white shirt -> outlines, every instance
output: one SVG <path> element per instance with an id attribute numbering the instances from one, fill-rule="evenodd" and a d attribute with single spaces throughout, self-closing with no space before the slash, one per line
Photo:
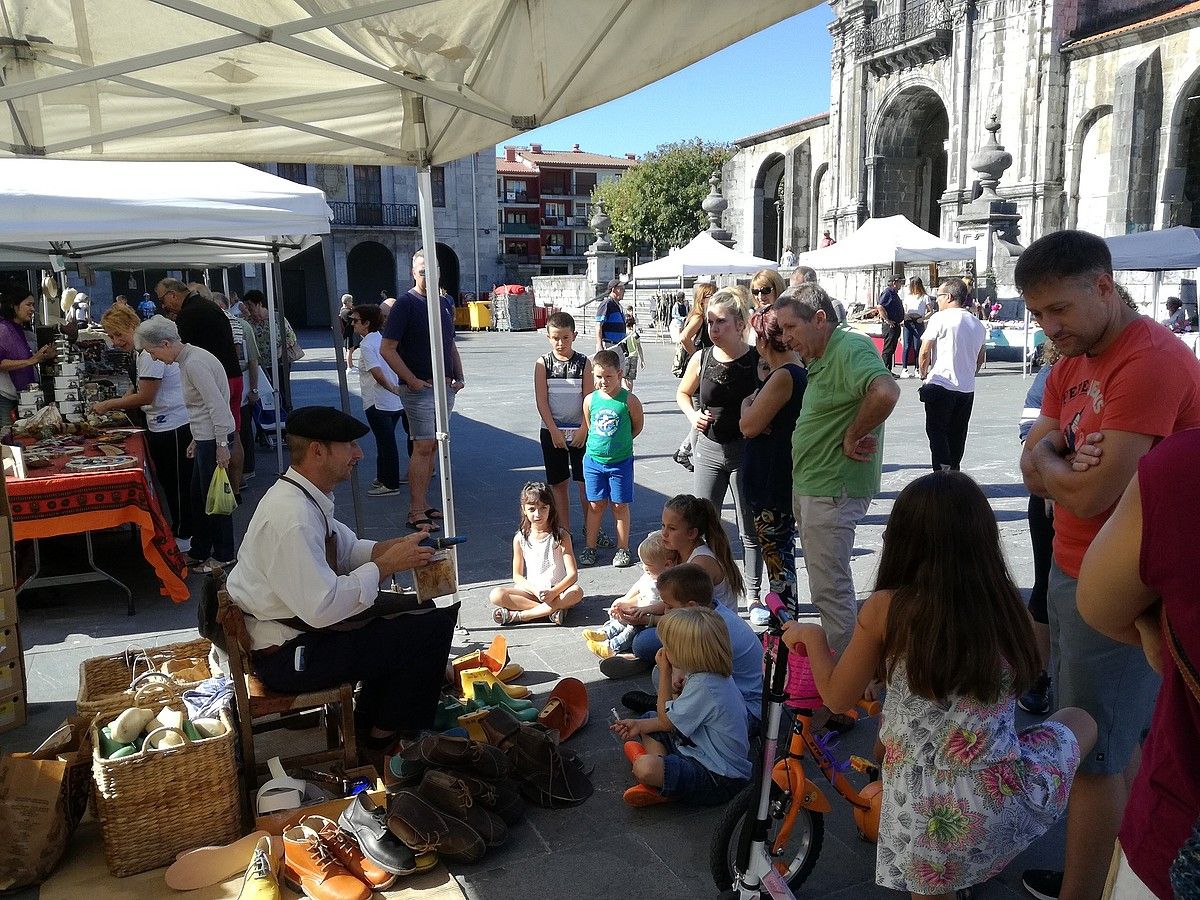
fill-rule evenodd
<path id="1" fill-rule="evenodd" d="M 926 380 L 926 384 L 935 384 L 955 392 L 972 393 L 975 389 L 975 375 L 978 363 L 978 355 L 986 340 L 987 330 L 981 321 L 969 311 L 961 308 L 949 307 L 934 314 L 928 321 L 926 329 L 922 337 L 923 342 L 934 342 L 934 357 Z"/>
<path id="2" fill-rule="evenodd" d="M 148 430 L 156 433 L 176 430 L 189 422 L 188 414 L 184 401 L 179 366 L 174 363 L 169 365 L 154 359 L 147 351 L 140 351 L 137 358 L 137 373 L 139 379 L 155 380 L 159 382 L 158 391 L 153 402 L 142 407 L 146 417 Z"/>
<path id="3" fill-rule="evenodd" d="M 227 578 L 227 590 L 232 600 L 247 613 L 247 629 L 254 649 L 282 645 L 302 633 L 272 620 L 298 617 L 314 628 L 328 627 L 371 607 L 377 598 L 381 573 L 370 557 L 376 542 L 358 539 L 350 528 L 334 519 L 334 500 L 292 468 L 285 475 L 302 487 L 279 480 L 265 493 L 252 518 L 238 553 L 238 563 Z M 329 568 L 325 556 L 326 521 L 338 538 L 337 569 L 350 574 L 340 575 Z M 301 487 L 312 499 L 301 493 Z"/>
<path id="4" fill-rule="evenodd" d="M 384 389 L 376 382 L 372 369 L 380 369 L 386 381 L 393 386 L 397 386 L 398 382 L 390 365 L 383 360 L 380 352 L 381 348 L 382 334 L 376 330 L 364 336 L 359 346 L 360 358 L 359 369 L 360 391 L 364 409 L 372 407 L 384 412 L 395 412 L 403 409 L 401 398 L 396 394 Z"/>
<path id="5" fill-rule="evenodd" d="M 906 291 L 902 296 L 904 306 L 906 314 L 911 314 L 923 317 L 929 312 L 930 306 L 930 300 L 929 295 L 925 294 L 915 295 Z"/>
<path id="6" fill-rule="evenodd" d="M 230 408 L 229 383 L 223 366 L 213 354 L 198 346 L 184 343 L 176 360 L 181 376 L 184 402 L 187 409 L 193 437 L 197 442 L 218 439 L 223 441 L 235 431 L 235 423 Z"/>

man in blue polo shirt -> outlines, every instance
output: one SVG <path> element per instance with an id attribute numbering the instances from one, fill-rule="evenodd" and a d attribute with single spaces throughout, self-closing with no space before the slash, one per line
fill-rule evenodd
<path id="1" fill-rule="evenodd" d="M 427 495 L 434 468 L 436 445 L 436 427 L 433 382 L 433 369 L 427 308 L 425 258 L 422 250 L 418 250 L 412 260 L 414 287 L 397 298 L 391 308 L 384 326 L 380 354 L 397 375 L 401 398 L 407 415 L 409 436 L 413 443 L 409 472 L 410 507 L 405 525 L 413 531 L 425 527 L 432 531 L 440 530 L 438 523 L 443 517 L 440 510 L 428 504 Z M 443 361 L 450 389 L 448 398 L 451 410 L 456 394 L 465 384 L 461 359 L 455 343 L 453 300 L 447 296 L 440 298 Z"/>
<path id="2" fill-rule="evenodd" d="M 616 352 L 621 359 L 622 369 L 626 353 L 624 343 L 627 333 L 626 315 L 622 302 L 625 290 L 625 283 L 618 278 L 613 278 L 608 284 L 609 296 L 598 305 L 595 319 L 597 327 L 596 332 L 596 350 L 610 349 Z"/>
<path id="3" fill-rule="evenodd" d="M 881 326 L 883 342 L 882 351 L 882 358 L 889 371 L 893 369 L 895 352 L 902 330 L 905 313 L 904 305 L 899 295 L 899 287 L 904 281 L 901 275 L 892 275 L 888 280 L 887 286 L 878 299 L 877 312 Z"/>

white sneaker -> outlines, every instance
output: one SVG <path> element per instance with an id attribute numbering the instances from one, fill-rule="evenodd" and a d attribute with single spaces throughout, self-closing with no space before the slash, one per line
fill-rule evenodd
<path id="1" fill-rule="evenodd" d="M 369 489 L 366 493 L 370 496 L 384 496 L 398 494 L 400 489 L 396 488 L 388 488 L 387 486 L 380 484 Z"/>
<path id="2" fill-rule="evenodd" d="M 190 538 L 186 538 L 176 537 L 175 540 L 179 551 L 183 553 L 190 551 L 192 542 Z"/>
<path id="3" fill-rule="evenodd" d="M 900 378 L 908 378 L 912 377 L 910 371 L 906 368 L 902 370 Z"/>

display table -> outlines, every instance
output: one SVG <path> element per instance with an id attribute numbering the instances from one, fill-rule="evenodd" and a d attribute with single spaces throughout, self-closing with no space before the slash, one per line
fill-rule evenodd
<path id="1" fill-rule="evenodd" d="M 12 515 L 14 540 L 35 540 L 35 573 L 20 589 L 86 580 L 110 580 L 120 586 L 129 595 L 129 614 L 134 612 L 132 596 L 126 586 L 94 565 L 90 532 L 131 524 L 139 530 L 143 553 L 160 580 L 160 593 L 178 603 L 189 600 L 185 562 L 151 487 L 144 438 L 135 433 L 121 441 L 108 438 L 86 440 L 83 453 L 57 459 L 47 468 L 30 469 L 25 479 L 9 479 L 7 486 Z M 91 572 L 57 578 L 41 577 L 38 539 L 84 533 Z M 95 448 L 100 443 L 123 444 L 125 453 L 135 457 L 139 464 L 113 471 L 78 473 L 65 468 L 69 461 L 80 456 L 104 456 Z M 23 447 L 33 442 L 21 440 Z"/>

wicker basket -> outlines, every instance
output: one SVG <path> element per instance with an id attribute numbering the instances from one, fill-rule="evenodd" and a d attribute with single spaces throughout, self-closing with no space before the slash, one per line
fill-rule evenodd
<path id="1" fill-rule="evenodd" d="M 212 645 L 205 638 L 145 649 L 132 649 L 110 656 L 92 658 L 81 662 L 77 708 L 80 716 L 92 716 L 119 712 L 133 704 L 133 690 L 131 686 L 135 679 L 149 671 L 155 671 L 168 662 L 191 661 L 208 676 L 212 674 L 208 664 L 208 655 Z M 194 687 L 200 681 L 166 678 L 157 680 L 173 689 L 176 696 L 181 696 L 183 691 Z"/>
<path id="2" fill-rule="evenodd" d="M 96 813 L 102 827 L 106 861 L 112 876 L 124 877 L 170 864 L 181 851 L 208 845 L 222 846 L 242 835 L 236 748 L 236 729 L 228 713 L 219 715 L 227 730 L 224 735 L 195 742 L 184 736 L 184 745 L 161 750 L 145 750 L 122 759 L 108 760 L 99 757 L 99 730 L 116 718 L 116 714 L 100 714 L 92 723 L 94 795 Z M 157 703 L 150 706 L 156 713 L 169 704 Z"/>

